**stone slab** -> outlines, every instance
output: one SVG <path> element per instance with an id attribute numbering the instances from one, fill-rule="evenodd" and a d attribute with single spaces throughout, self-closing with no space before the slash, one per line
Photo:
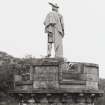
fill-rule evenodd
<path id="1" fill-rule="evenodd" d="M 90 89 L 94 89 L 98 90 L 98 82 L 88 81 L 86 81 L 86 88 Z"/>

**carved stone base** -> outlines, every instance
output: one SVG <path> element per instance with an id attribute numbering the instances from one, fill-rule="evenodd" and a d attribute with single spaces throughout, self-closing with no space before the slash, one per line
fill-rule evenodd
<path id="1" fill-rule="evenodd" d="M 97 64 L 83 63 L 76 63 L 63 61 L 65 60 L 61 58 L 44 58 L 42 59 L 35 59 L 27 63 L 24 63 L 24 65 L 21 65 L 16 69 L 20 71 L 18 73 L 17 70 L 15 74 L 14 75 L 14 89 L 9 92 L 12 95 L 19 101 L 20 105 L 65 105 L 95 105 L 93 104 L 95 100 L 95 99 L 99 97 L 102 93 L 98 88 L 99 74 L 99 68 Z"/>

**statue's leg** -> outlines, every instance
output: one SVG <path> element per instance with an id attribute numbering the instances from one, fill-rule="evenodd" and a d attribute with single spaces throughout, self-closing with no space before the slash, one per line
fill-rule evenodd
<path id="1" fill-rule="evenodd" d="M 63 51 L 62 38 L 61 34 L 55 29 L 55 44 L 54 42 L 55 55 L 56 59 L 58 56 L 58 58 L 62 58 L 63 56 Z"/>
<path id="2" fill-rule="evenodd" d="M 48 51 L 47 49 L 48 53 L 47 51 L 47 57 L 50 57 L 51 55 L 52 46 L 53 40 L 53 33 L 50 33 L 49 31 L 48 36 Z"/>
<path id="3" fill-rule="evenodd" d="M 62 40 L 63 39 L 59 40 L 59 42 L 57 46 L 54 48 L 56 48 L 55 51 L 55 57 L 62 58 L 63 56 L 63 48 L 62 44 Z"/>
<path id="4" fill-rule="evenodd" d="M 50 57 L 51 56 L 52 44 L 53 43 L 48 43 L 48 48 L 47 57 Z"/>

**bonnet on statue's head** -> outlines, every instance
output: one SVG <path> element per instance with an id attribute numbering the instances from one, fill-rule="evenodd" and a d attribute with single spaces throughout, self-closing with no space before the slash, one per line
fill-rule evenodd
<path id="1" fill-rule="evenodd" d="M 51 5 L 53 7 L 58 8 L 60 7 L 56 4 L 58 3 L 54 3 L 48 2 L 50 6 Z"/>

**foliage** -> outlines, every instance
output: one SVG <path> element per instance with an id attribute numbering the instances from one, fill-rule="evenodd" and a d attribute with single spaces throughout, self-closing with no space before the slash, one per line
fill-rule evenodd
<path id="1" fill-rule="evenodd" d="M 13 71 L 14 73 L 13 69 L 14 71 L 13 66 L 14 65 L 13 62 L 15 63 L 15 58 L 11 56 L 6 53 L 2 52 L 0 52 L 0 103 L 1 101 L 0 105 L 3 104 L 7 103 L 6 102 L 10 103 L 9 102 L 12 98 L 11 99 L 9 95 L 8 94 L 8 90 L 12 88 L 13 86 Z"/>

